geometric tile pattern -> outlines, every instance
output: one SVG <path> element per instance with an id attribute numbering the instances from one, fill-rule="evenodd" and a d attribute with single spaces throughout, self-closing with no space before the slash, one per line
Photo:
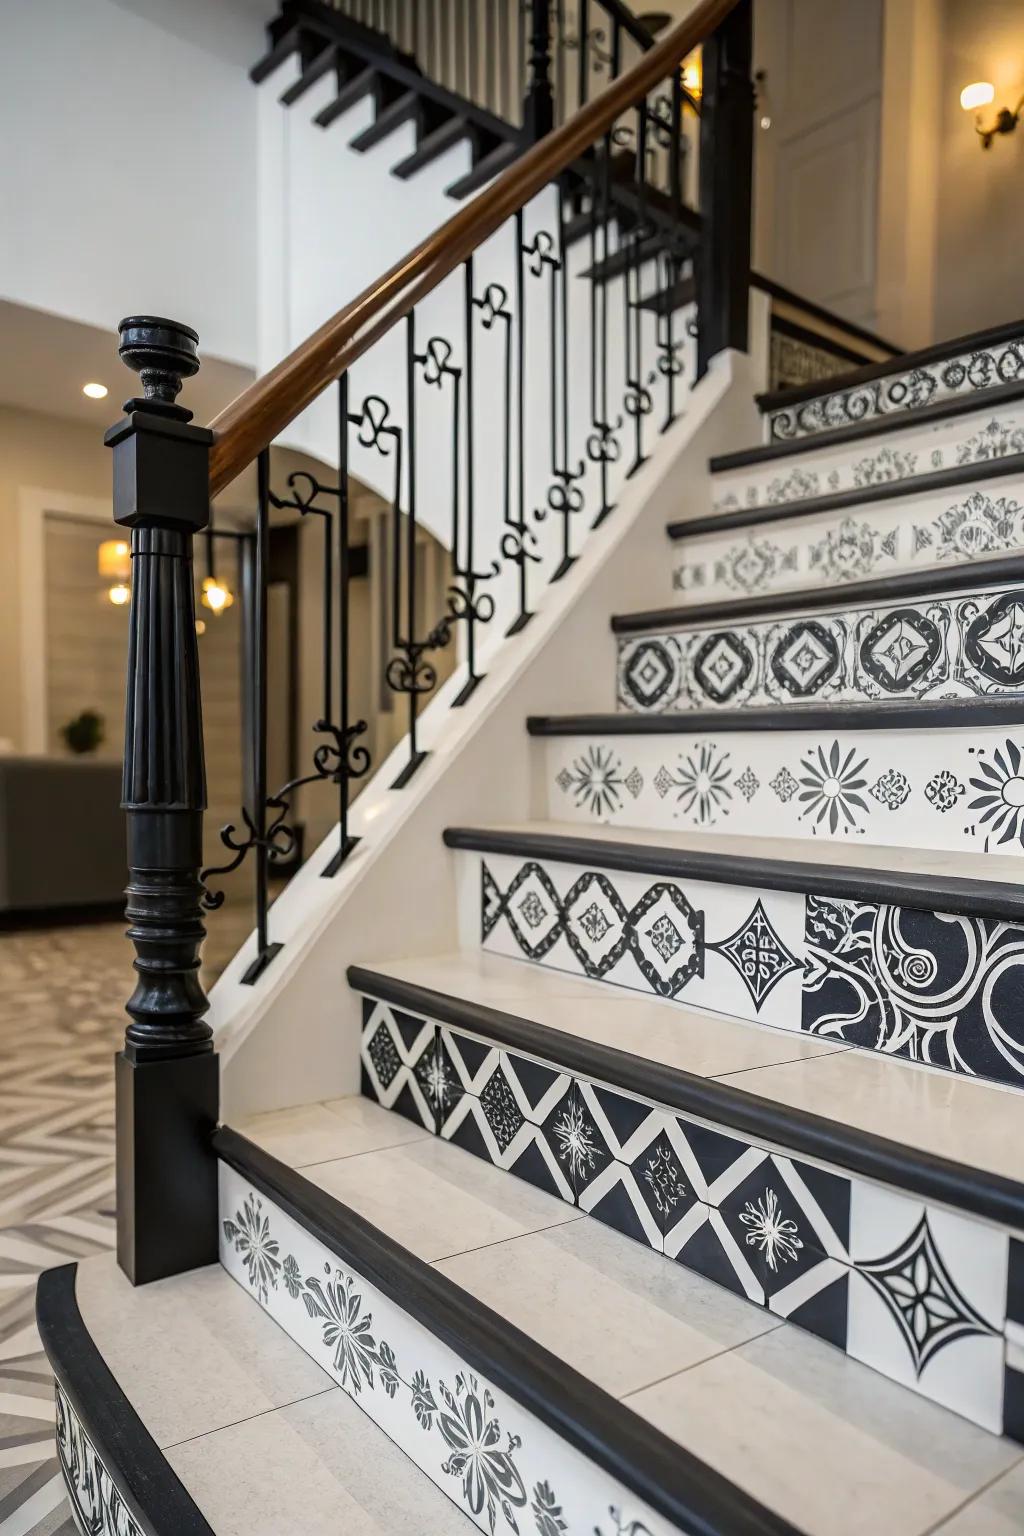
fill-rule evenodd
<path id="1" fill-rule="evenodd" d="M 882 378 L 845 389 L 828 391 L 795 405 L 770 412 L 766 418 L 770 441 L 783 441 L 864 422 L 896 412 L 909 412 L 945 400 L 976 394 L 1024 379 L 1024 347 L 1015 339 L 927 364 L 888 373 Z"/>
<path id="2" fill-rule="evenodd" d="M 484 949 L 733 1015 L 1013 1086 L 1024 1089 L 1024 928 L 997 919 L 954 915 L 880 904 L 695 881 L 661 880 L 631 872 L 604 873 L 579 866 L 489 855 L 481 864 L 481 942 Z M 532 928 L 520 910 L 526 899 L 536 920 Z"/>
<path id="3" fill-rule="evenodd" d="M 573 1204 L 590 1216 L 816 1335 L 917 1391 L 994 1430 L 1007 1432 L 1024 1439 L 1009 1375 L 1006 1274 L 1011 1266 L 1010 1301 L 1024 1324 L 1024 1247 L 993 1226 L 941 1210 L 852 1177 L 842 1170 L 787 1156 L 724 1127 L 708 1124 L 590 1078 L 565 1072 L 557 1062 L 497 1046 L 490 1040 L 424 1018 L 458 1083 L 436 1125 L 439 1136 Z M 369 1016 L 376 1021 L 388 1005 L 376 1003 Z"/>
<path id="4" fill-rule="evenodd" d="M 221 1262 L 227 1271 L 370 1418 L 467 1517 L 468 1524 L 491 1536 L 496 1532 L 540 1532 L 547 1536 L 593 1532 L 607 1536 L 672 1536 L 673 1528 L 613 1475 L 494 1382 L 404 1309 L 400 1299 L 356 1272 L 331 1249 L 228 1166 L 220 1164 Z M 274 1260 L 262 1287 L 246 1265 L 230 1235 L 246 1221 L 246 1211 L 256 1211 Z"/>
<path id="5" fill-rule="evenodd" d="M 938 598 L 807 616 L 747 622 L 727 629 L 706 628 L 620 640 L 618 651 L 618 703 L 624 710 L 645 713 L 679 710 L 770 706 L 804 701 L 853 702 L 952 696 L 1011 695 L 1024 691 L 1024 598 L 1020 592 L 995 589 L 958 598 Z"/>
<path id="6" fill-rule="evenodd" d="M 700 532 L 680 540 L 672 588 L 697 600 L 714 600 L 874 579 L 938 564 L 955 565 L 1019 551 L 1024 543 L 1024 475 L 1007 475 L 984 483 L 982 469 L 976 486 L 908 493 L 904 498 L 871 502 L 870 490 L 858 507 L 806 513 L 798 519 L 784 519 L 740 529 Z"/>
<path id="7" fill-rule="evenodd" d="M 783 461 L 769 460 L 716 473 L 713 480 L 714 512 L 772 506 L 908 480 L 920 475 L 972 464 L 982 465 L 1024 452 L 1024 407 L 1017 401 L 994 410 L 980 401 L 978 410 L 930 424 L 909 413 L 897 435 L 889 432 L 874 441 L 864 439 L 829 445 L 806 444 L 814 452 Z"/>
<path id="8" fill-rule="evenodd" d="M 1024 728 L 1009 722 L 1003 726 L 943 725 L 928 729 L 732 730 L 716 735 L 687 731 L 684 715 L 670 733 L 599 737 L 551 736 L 544 741 L 549 814 L 553 819 L 658 830 L 720 831 L 762 837 L 768 825 L 777 836 L 835 841 L 860 838 L 879 845 L 1018 855 L 1024 852 Z"/>
<path id="9" fill-rule="evenodd" d="M 123 1005 L 130 965 L 122 923 L 0 936 L 0 1282 L 0 1394 L 6 1406 L 0 1417 L 0 1529 L 32 1536 L 72 1536 L 75 1530 L 54 1442 L 55 1417 L 53 1372 L 41 1349 L 34 1321 L 35 1283 L 41 1271 L 107 1250 L 115 1241 L 113 1174 L 113 1053 L 123 1040 Z"/>

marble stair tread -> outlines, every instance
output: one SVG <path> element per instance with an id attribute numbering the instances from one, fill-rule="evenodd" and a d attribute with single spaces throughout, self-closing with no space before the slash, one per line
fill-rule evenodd
<path id="1" fill-rule="evenodd" d="M 85 1326 L 131 1404 L 217 1536 L 281 1536 L 296 1531 L 344 1530 L 348 1536 L 458 1536 L 471 1528 L 464 1515 L 432 1485 L 315 1361 L 286 1335 L 217 1264 L 135 1289 L 106 1254 L 79 1263 L 75 1290 Z"/>
<path id="2" fill-rule="evenodd" d="M 799 1529 L 827 1536 L 853 1536 L 867 1531 L 920 1536 L 1015 1464 L 1021 1449 L 905 1392 L 827 1345 L 596 1222 L 549 1194 L 523 1186 L 471 1154 L 440 1140 L 356 1155 L 306 1170 L 303 1176 L 357 1212 L 587 1379 L 660 1427 L 683 1449 L 700 1441 L 702 1458 Z M 799 1425 L 800 1433 L 763 1433 L 762 1414 Z M 850 1478 L 858 1485 L 858 1500 L 836 1500 L 835 1483 Z M 730 1362 L 728 1407 L 722 1402 L 722 1358 Z M 690 1397 L 685 1411 L 675 1410 L 672 1389 Z M 807 1471 L 809 1446 L 820 1473 Z M 709 1414 L 702 1413 L 705 1372 Z"/>
<path id="3" fill-rule="evenodd" d="M 529 839 L 562 839 L 578 844 L 579 854 L 572 862 L 584 862 L 599 855 L 598 845 L 627 846 L 638 856 L 663 854 L 674 858 L 722 856 L 768 863 L 883 873 L 894 878 L 941 882 L 970 881 L 996 888 L 1005 887 L 1008 901 L 1024 881 L 1024 856 L 972 854 L 948 850 L 887 847 L 850 840 L 840 843 L 823 840 L 741 836 L 727 833 L 638 828 L 589 822 L 582 831 L 580 823 L 539 820 L 519 823 L 491 823 L 480 827 L 448 829 L 444 837 L 451 847 L 472 847 L 474 840 L 484 846 L 489 840 L 507 843 L 511 853 L 517 840 L 528 846 Z"/>
<path id="4" fill-rule="evenodd" d="M 717 1035 L 728 1032 L 740 1054 L 749 1031 L 771 1037 L 782 1057 L 773 1064 L 739 1066 L 714 1074 L 714 1081 L 782 1112 L 778 1140 L 785 1149 L 785 1111 L 793 1110 L 844 1129 L 852 1140 L 880 1138 L 899 1148 L 958 1165 L 976 1181 L 993 1175 L 1016 1186 L 1016 1203 L 1024 1202 L 1020 1137 L 1024 1100 L 1014 1090 L 880 1054 L 832 1044 L 827 1051 L 805 1052 L 796 1032 L 743 1024 L 724 1015 L 649 1001 L 623 989 L 623 1000 L 601 1009 L 601 995 L 615 990 L 600 983 L 576 982 L 561 994 L 530 985 L 549 978 L 525 960 L 505 960 L 499 969 L 497 958 L 455 955 L 419 960 L 368 962 L 350 977 L 372 996 L 371 974 L 426 989 L 419 998 L 420 1012 L 444 1023 L 444 996 L 458 997 L 481 1008 L 539 1025 L 679 1073 L 695 1074 L 690 1062 L 715 1061 Z M 510 994 L 512 967 L 528 973 L 521 992 Z M 472 1029 L 469 1018 L 462 1014 L 458 1027 Z M 554 1036 L 549 1045 L 557 1061 L 558 1040 Z M 679 1018 L 679 1039 L 673 1040 L 673 1023 Z M 486 1034 L 486 1014 L 481 1014 L 480 1034 Z M 478 964 L 480 958 L 496 960 L 493 967 Z"/>

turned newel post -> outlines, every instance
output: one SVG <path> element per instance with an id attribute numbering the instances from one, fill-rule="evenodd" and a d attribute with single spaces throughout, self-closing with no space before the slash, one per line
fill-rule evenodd
<path id="1" fill-rule="evenodd" d="M 211 1262 L 217 1257 L 216 1164 L 209 1145 L 218 1110 L 217 1061 L 205 1015 L 209 1005 L 199 980 L 200 952 L 205 933 L 200 905 L 203 820 L 206 790 L 192 560 L 193 535 L 209 523 L 209 430 L 191 425 L 191 412 L 175 403 L 183 381 L 199 369 L 196 332 L 176 322 L 145 316 L 128 318 L 120 324 L 120 357 L 141 376 L 143 396 L 126 401 L 124 418 L 105 435 L 114 455 L 114 520 L 131 531 L 131 580 L 122 806 L 126 813 L 129 876 L 126 907 L 137 981 L 126 1007 L 130 1020 L 116 1066 L 118 1261 L 133 1283 L 143 1283 Z"/>
<path id="2" fill-rule="evenodd" d="M 527 92 L 523 109 L 523 126 L 528 142 L 534 142 L 551 132 L 554 125 L 554 103 L 551 73 L 551 0 L 529 0 L 529 46 L 527 66 Z"/>

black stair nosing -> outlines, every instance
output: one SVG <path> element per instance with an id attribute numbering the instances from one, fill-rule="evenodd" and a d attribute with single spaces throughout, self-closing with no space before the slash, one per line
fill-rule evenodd
<path id="1" fill-rule="evenodd" d="M 519 157 L 525 146 L 518 140 L 510 140 L 499 144 L 482 158 L 465 174 L 457 178 L 445 188 L 446 195 L 459 201 L 477 191 Z"/>
<path id="2" fill-rule="evenodd" d="M 419 1258 L 356 1212 L 226 1125 L 213 1134 L 213 1152 L 430 1333 L 586 1459 L 623 1484 L 680 1531 L 709 1536 L 799 1536 L 797 1529 L 553 1354 L 428 1263 Z"/>
<path id="3" fill-rule="evenodd" d="M 718 474 L 795 455 L 814 453 L 838 445 L 896 431 L 907 431 L 918 425 L 931 423 L 975 412 L 983 412 L 1024 397 L 1024 379 L 964 396 L 956 396 L 921 407 L 893 411 L 849 425 L 713 456 L 709 461 L 710 473 Z"/>
<path id="4" fill-rule="evenodd" d="M 423 110 L 421 99 L 416 89 L 408 89 L 376 112 L 374 121 L 349 141 L 349 147 L 359 152 L 367 152 Z"/>
<path id="5" fill-rule="evenodd" d="M 85 1325 L 76 1298 L 77 1263 L 70 1263 L 42 1272 L 37 1282 L 35 1306 L 36 1325 L 47 1359 L 82 1428 L 140 1530 L 148 1536 L 215 1536 L 212 1530 L 116 1380 Z"/>
<path id="6" fill-rule="evenodd" d="M 987 917 L 1024 924 L 1024 889 L 1009 881 L 983 880 L 957 876 L 934 876 L 888 867 L 865 868 L 837 863 L 809 863 L 794 859 L 679 849 L 642 842 L 614 841 L 573 834 L 453 826 L 444 830 L 443 841 L 450 849 L 538 859 L 666 877 L 861 901 L 952 915 Z"/>
<path id="7" fill-rule="evenodd" d="M 623 711 L 526 717 L 527 732 L 532 737 L 695 735 L 745 732 L 872 731 L 910 729 L 925 730 L 1024 726 L 1024 696 L 986 696 L 897 702 L 794 703 L 781 705 L 635 713 Z"/>
<path id="8" fill-rule="evenodd" d="M 1024 554 L 953 564 L 921 567 L 863 581 L 845 584 L 840 588 L 825 586 L 745 595 L 734 598 L 613 615 L 610 628 L 617 636 L 692 629 L 732 621 L 739 622 L 771 615 L 830 609 L 844 611 L 854 607 L 898 601 L 913 597 L 977 592 L 986 589 L 1024 584 Z"/>
<path id="9" fill-rule="evenodd" d="M 424 135 L 414 150 L 392 168 L 392 174 L 403 180 L 410 178 L 464 139 L 473 135 L 474 127 L 464 116 L 456 115 Z"/>
<path id="10" fill-rule="evenodd" d="M 249 71 L 249 80 L 255 84 L 260 84 L 294 53 L 300 49 L 303 28 L 298 22 L 283 30 L 266 52 Z"/>
<path id="11" fill-rule="evenodd" d="M 907 355 L 906 349 L 802 295 L 753 269 L 750 274 L 751 286 L 759 289 L 768 295 L 801 310 L 805 315 L 829 325 L 858 341 L 890 353 L 894 360 Z"/>
<path id="12" fill-rule="evenodd" d="M 769 1143 L 792 1155 L 810 1157 L 998 1224 L 1024 1231 L 1024 1183 L 893 1141 L 879 1135 L 745 1091 L 721 1079 L 705 1077 L 526 1018 L 374 971 L 372 966 L 349 965 L 347 973 L 350 988 L 415 1014 L 469 1031 L 640 1097 Z M 915 1065 L 896 1061 L 894 1070 L 913 1071 Z"/>
<path id="13" fill-rule="evenodd" d="M 303 67 L 296 79 L 279 97 L 279 104 L 286 107 L 293 105 L 316 83 L 338 64 L 339 50 L 337 45 L 325 43 L 313 59 Z"/>
<path id="14" fill-rule="evenodd" d="M 763 393 L 755 398 L 762 414 L 768 415 L 809 400 L 841 393 L 892 374 L 911 372 L 917 367 L 949 360 L 962 355 L 991 348 L 1013 340 L 1024 339 L 1024 319 L 1018 319 L 1001 325 L 936 343 L 913 352 L 906 352 L 886 361 L 872 364 L 805 385 Z"/>
<path id="15" fill-rule="evenodd" d="M 375 91 L 380 78 L 377 68 L 373 65 L 369 65 L 350 77 L 338 91 L 333 100 L 313 116 L 313 122 L 318 126 L 326 129 L 367 95 Z"/>
<path id="16" fill-rule="evenodd" d="M 1016 475 L 1024 476 L 1024 454 L 1010 454 L 998 459 L 982 460 L 929 473 L 790 502 L 781 502 L 709 514 L 690 520 L 676 520 L 668 524 L 666 530 L 671 541 L 680 541 L 690 537 L 755 525 L 832 512 L 915 495 L 927 495 L 939 491 Z"/>

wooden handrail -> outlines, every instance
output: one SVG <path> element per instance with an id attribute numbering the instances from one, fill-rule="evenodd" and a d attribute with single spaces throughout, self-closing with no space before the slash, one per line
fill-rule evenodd
<path id="1" fill-rule="evenodd" d="M 621 114 L 637 104 L 725 19 L 738 0 L 701 0 L 687 18 L 675 26 L 628 71 L 616 79 L 559 128 L 539 140 L 485 190 L 356 298 L 346 305 L 269 372 L 254 382 L 214 419 L 210 469 L 210 496 L 225 488 L 308 405 L 496 231 L 509 218 L 609 132 Z"/>

